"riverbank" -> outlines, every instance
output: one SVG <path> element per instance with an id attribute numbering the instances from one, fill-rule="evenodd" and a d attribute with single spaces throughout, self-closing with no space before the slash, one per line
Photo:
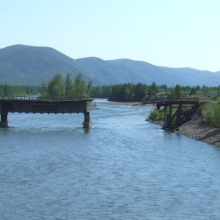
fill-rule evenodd
<path id="1" fill-rule="evenodd" d="M 178 131 L 175 131 L 175 132 L 200 141 L 217 146 L 220 146 L 220 129 L 216 129 L 209 126 L 205 124 L 201 116 L 201 113 L 196 113 L 191 120 L 179 127 Z M 162 127 L 164 122 L 162 121 L 156 121 L 148 120 L 147 118 L 147 121 L 154 123 L 161 126 Z"/>
<path id="2" fill-rule="evenodd" d="M 98 104 L 106 104 L 107 103 L 109 105 L 114 105 L 121 106 L 119 105 L 124 106 L 133 106 L 138 105 L 141 103 L 139 102 L 120 102 L 108 101 L 106 102 L 101 102 Z"/>
<path id="3" fill-rule="evenodd" d="M 206 143 L 211 144 L 216 146 L 220 146 L 220 130 L 218 129 L 212 128 L 205 124 L 202 118 L 199 114 L 196 114 L 191 120 L 181 126 L 180 127 L 178 133 L 182 134 L 194 139 L 205 142 Z"/>

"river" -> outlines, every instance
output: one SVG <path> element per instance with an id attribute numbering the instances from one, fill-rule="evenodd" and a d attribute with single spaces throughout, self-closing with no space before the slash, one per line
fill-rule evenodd
<path id="1" fill-rule="evenodd" d="M 0 219 L 7 220 L 68 220 L 108 220 L 112 219 L 119 220 L 150 220 L 165 219 L 169 220 L 190 219 L 220 219 L 220 148 L 197 141 L 175 133 L 166 132 L 157 125 L 149 123 L 145 119 L 152 109 L 151 107 L 113 105 L 104 100 L 97 100 L 98 109 L 91 112 L 92 129 L 88 131 L 82 129 L 83 114 L 21 114 L 15 113 L 8 116 L 10 128 L 0 130 Z"/>

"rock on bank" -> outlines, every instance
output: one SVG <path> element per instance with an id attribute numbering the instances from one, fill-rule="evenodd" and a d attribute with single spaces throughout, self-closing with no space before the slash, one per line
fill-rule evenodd
<path id="1" fill-rule="evenodd" d="M 195 114 L 191 120 L 179 127 L 179 131 L 176 131 L 179 133 L 185 135 L 194 139 L 208 143 L 216 146 L 220 146 L 220 130 L 218 129 L 212 128 L 206 125 L 202 119 L 201 114 L 202 113 L 197 113 L 199 114 Z"/>

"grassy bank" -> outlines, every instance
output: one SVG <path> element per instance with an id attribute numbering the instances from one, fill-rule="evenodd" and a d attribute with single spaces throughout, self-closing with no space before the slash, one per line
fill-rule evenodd
<path id="1" fill-rule="evenodd" d="M 210 126 L 214 128 L 220 128 L 220 99 L 219 99 L 215 101 L 210 101 L 206 103 L 202 110 L 202 116 L 204 120 L 205 123 Z"/>

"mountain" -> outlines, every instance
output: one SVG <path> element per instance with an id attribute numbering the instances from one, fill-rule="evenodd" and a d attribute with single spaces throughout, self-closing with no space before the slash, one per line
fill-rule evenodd
<path id="1" fill-rule="evenodd" d="M 136 61 L 125 59 L 114 60 L 106 61 L 100 59 L 94 58 L 82 58 L 75 61 L 80 65 L 85 66 L 88 71 L 93 73 L 99 80 L 103 84 L 110 84 L 131 82 L 136 83 L 142 82 L 143 83 L 150 84 L 155 81 L 158 84 L 165 84 L 169 86 L 175 86 L 176 84 L 193 86 L 198 85 L 216 86 L 220 85 L 220 72 L 215 72 L 215 73 L 208 71 L 202 71 L 190 68 L 173 68 L 156 66 L 146 62 L 140 61 Z"/>
<path id="2" fill-rule="evenodd" d="M 83 73 L 81 69 L 77 65 L 75 61 L 71 58 L 51 48 L 43 47 L 36 47 L 20 45 L 15 45 L 0 50 L 0 84 L 4 84 L 29 85 L 38 85 L 44 80 L 48 80 L 52 78 L 56 73 L 61 73 L 63 74 L 70 73 L 75 76 L 80 73 Z M 83 74 L 84 78 L 87 78 L 86 71 L 83 71 L 86 72 Z"/>
<path id="3" fill-rule="evenodd" d="M 92 80 L 95 85 L 112 84 L 117 84 L 129 82 L 132 83 L 143 83 L 150 84 L 154 81 L 158 84 L 166 84 L 170 86 L 178 84 L 183 85 L 197 85 L 218 86 L 220 81 L 220 71 L 215 73 L 208 71 L 202 71 L 190 68 L 173 68 L 156 66 L 146 62 L 126 59 L 110 60 L 106 61 L 98 58 L 92 57 L 77 59 L 73 59 L 65 55 L 54 49 L 46 47 L 37 47 L 21 45 L 15 45 L 1 49 L 0 50 L 0 84 L 23 85 L 39 85 L 44 80 L 50 80 L 56 73 L 60 73 L 65 76 L 69 72 L 73 78 L 78 74 L 81 73 L 86 81 Z"/>

